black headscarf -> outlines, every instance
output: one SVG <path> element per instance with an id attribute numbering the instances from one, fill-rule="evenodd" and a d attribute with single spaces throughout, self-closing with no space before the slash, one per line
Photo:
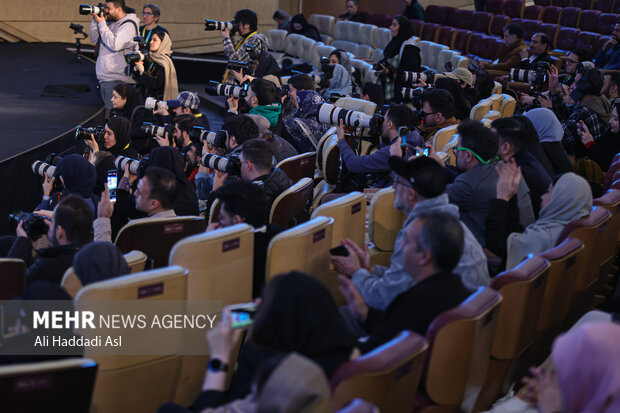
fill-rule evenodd
<path id="1" fill-rule="evenodd" d="M 149 165 L 162 167 L 171 171 L 175 174 L 178 187 L 177 197 L 174 204 L 174 210 L 176 214 L 180 216 L 187 215 L 199 215 L 198 199 L 194 185 L 187 179 L 184 172 L 185 162 L 184 157 L 178 149 L 167 146 L 154 148 L 150 154 L 149 161 Z"/>
<path id="2" fill-rule="evenodd" d="M 131 130 L 129 121 L 122 117 L 112 117 L 107 120 L 108 127 L 113 131 L 116 139 L 116 144 L 110 148 L 106 150 L 117 156 L 130 145 L 130 134 Z"/>
<path id="3" fill-rule="evenodd" d="M 258 58 L 258 64 L 254 76 L 260 78 L 269 75 L 275 75 L 277 76 L 280 71 L 280 68 L 277 62 L 271 54 L 265 51 L 262 51 Z"/>
<path id="4" fill-rule="evenodd" d="M 122 98 L 126 99 L 126 103 L 122 109 L 113 109 L 111 112 L 111 116 L 118 116 L 126 118 L 128 120 L 130 120 L 134 110 L 136 107 L 144 104 L 144 99 L 140 91 L 135 87 L 124 84 L 118 84 L 114 89 Z"/>
<path id="5" fill-rule="evenodd" d="M 400 15 L 393 18 L 399 23 L 399 31 L 397 36 L 392 38 L 386 46 L 384 50 L 384 57 L 389 59 L 399 54 L 401 47 L 403 43 L 414 35 L 411 23 L 405 16 Z"/>
<path id="6" fill-rule="evenodd" d="M 512 117 L 522 124 L 526 132 L 526 136 L 523 137 L 525 145 L 525 149 L 537 159 L 552 178 L 555 174 L 554 169 L 542 146 L 541 145 L 538 134 L 533 124 L 530 119 L 523 115 L 516 115 Z"/>
<path id="7" fill-rule="evenodd" d="M 316 27 L 308 23 L 306 19 L 303 14 L 296 14 L 292 19 L 291 24 L 289 28 L 289 33 L 299 34 L 312 39 L 316 41 L 321 41 L 320 35 Z M 294 23 L 298 23 L 302 25 L 302 27 L 299 31 L 294 29 Z"/>
<path id="8" fill-rule="evenodd" d="M 81 249 L 75 256 L 73 262 L 73 267 L 76 274 L 84 286 L 92 283 L 109 279 L 131 273 L 129 267 L 121 251 L 113 244 L 109 242 L 95 242 L 87 245 Z"/>
<path id="9" fill-rule="evenodd" d="M 412 0 L 410 4 L 406 6 L 405 11 L 404 9 L 403 15 L 410 19 L 416 19 L 423 20 L 422 15 L 421 17 L 415 7 L 416 4 L 418 3 L 417 0 Z"/>
<path id="10" fill-rule="evenodd" d="M 96 182 L 96 169 L 89 161 L 82 156 L 77 154 L 71 154 L 62 158 L 57 166 L 59 175 L 62 177 L 65 189 L 70 194 L 74 194 L 79 196 L 86 200 L 92 198 L 94 189 Z"/>
<path id="11" fill-rule="evenodd" d="M 317 279 L 299 272 L 293 272 L 274 277 L 267 286 L 263 294 L 263 300 L 257 316 L 251 338 L 255 345 L 271 352 L 282 353 L 297 352 L 317 362 L 329 377 L 339 365 L 348 360 L 356 342 L 354 337 L 348 330 L 330 293 Z"/>
<path id="12" fill-rule="evenodd" d="M 463 90 L 455 79 L 447 78 L 438 78 L 435 83 L 435 87 L 438 89 L 443 89 L 447 91 L 452 95 L 454 99 L 455 113 L 455 117 L 460 120 L 467 119 L 469 118 L 471 109 L 471 105 L 469 101 L 464 94 Z"/>

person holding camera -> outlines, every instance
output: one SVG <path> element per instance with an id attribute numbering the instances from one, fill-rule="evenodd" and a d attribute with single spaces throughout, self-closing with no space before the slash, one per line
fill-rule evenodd
<path id="1" fill-rule="evenodd" d="M 303 153 L 311 151 L 315 151 L 319 140 L 326 132 L 329 126 L 318 122 L 318 116 L 319 110 L 324 101 L 320 94 L 313 90 L 297 91 L 292 99 L 295 100 L 294 105 L 297 109 L 290 118 L 283 120 L 283 138 L 289 142 L 296 148 L 299 153 Z"/>
<path id="2" fill-rule="evenodd" d="M 103 148 L 100 148 L 98 142 L 95 140 L 93 135 L 91 135 L 91 139 L 86 139 L 85 142 L 91 149 L 93 154 L 101 150 L 104 150 L 110 152 L 115 156 L 124 156 L 134 159 L 138 159 L 138 153 L 134 147 L 132 146 L 130 137 L 131 129 L 129 121 L 122 117 L 112 117 L 107 120 L 105 127 L 105 133 L 103 141 Z"/>
<path id="3" fill-rule="evenodd" d="M 446 127 L 459 124 L 459 120 L 455 118 L 455 100 L 451 93 L 443 89 L 436 89 L 425 92 L 422 98 L 422 106 L 419 115 L 422 123 L 421 130 L 421 134 L 425 142 L 431 139 L 434 134 L 439 130 Z"/>
<path id="4" fill-rule="evenodd" d="M 142 9 L 142 17 L 143 25 L 139 27 L 140 36 L 145 38 L 146 42 L 149 42 L 153 33 L 156 32 L 162 32 L 170 35 L 167 29 L 159 25 L 158 24 L 161 15 L 160 9 L 157 5 L 153 4 L 145 4 Z"/>
<path id="5" fill-rule="evenodd" d="M 153 33 L 149 42 L 150 53 L 146 55 L 144 60 L 140 60 L 134 63 L 134 75 L 138 85 L 141 90 L 144 97 L 154 97 L 159 100 L 167 100 L 174 99 L 178 93 L 178 86 L 176 70 L 170 56 L 172 52 L 172 44 L 169 35 L 163 32 L 157 31 Z"/>
<path id="6" fill-rule="evenodd" d="M 162 117 L 162 122 L 159 124 L 172 124 L 174 116 L 184 114 L 191 114 L 198 119 L 199 126 L 206 129 L 210 129 L 209 121 L 205 115 L 199 111 L 200 101 L 198 96 L 195 92 L 187 91 L 183 91 L 177 95 L 176 99 L 166 100 L 167 110 L 159 101 L 156 108 L 153 113 Z M 171 111 L 173 115 L 169 112 Z"/>
<path id="7" fill-rule="evenodd" d="M 16 258 L 21 259 L 27 264 L 26 281 L 28 285 L 39 280 L 45 280 L 59 285 L 66 270 L 72 265 L 75 254 L 85 245 L 92 242 L 91 228 L 93 220 L 93 214 L 92 209 L 84 199 L 76 195 L 69 195 L 62 199 L 54 209 L 52 214 L 46 215 L 45 221 L 48 225 L 47 238 L 52 246 L 38 251 L 37 259 L 33 261 L 33 242 L 24 229 L 24 221 L 19 222 L 16 232 L 17 236 L 7 256 L 9 258 Z"/>
<path id="8" fill-rule="evenodd" d="M 612 38 L 606 42 L 596 55 L 595 62 L 596 67 L 609 70 L 620 70 L 620 45 L 618 41 L 620 37 L 620 22 L 617 22 L 612 33 Z"/>
<path id="9" fill-rule="evenodd" d="M 260 78 L 256 78 L 250 84 L 247 94 L 244 99 L 246 104 L 250 109 L 248 113 L 260 115 L 266 118 L 270 123 L 272 129 L 278 125 L 280 118 L 282 106 L 280 102 L 280 90 L 272 81 Z M 238 109 L 238 98 L 228 97 L 229 112 L 237 115 Z"/>
<path id="10" fill-rule="evenodd" d="M 126 74 L 127 65 L 125 55 L 136 50 L 137 44 L 134 38 L 139 35 L 139 21 L 133 9 L 126 8 L 124 0 L 110 0 L 105 2 L 105 10 L 99 14 L 92 14 L 93 19 L 90 25 L 90 32 L 91 40 L 96 46 L 97 59 L 96 64 L 96 72 L 100 87 L 103 101 L 108 111 L 112 109 L 111 97 L 114 86 L 120 83 L 132 84 L 136 82 Z"/>
<path id="11" fill-rule="evenodd" d="M 246 46 L 252 46 L 256 56 L 265 51 L 268 51 L 269 43 L 267 38 L 264 34 L 257 32 L 258 21 L 256 13 L 248 9 L 243 9 L 236 12 L 234 20 L 237 24 L 239 33 L 242 38 L 233 44 L 230 31 L 226 28 L 220 32 L 223 40 L 224 53 L 228 59 L 243 62 L 247 62 L 252 60 L 247 50 Z M 234 83 L 234 77 L 230 75 L 227 70 L 224 76 L 223 83 Z"/>

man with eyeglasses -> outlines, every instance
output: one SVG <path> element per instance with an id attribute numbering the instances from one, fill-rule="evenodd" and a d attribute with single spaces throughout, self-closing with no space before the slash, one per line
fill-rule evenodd
<path id="1" fill-rule="evenodd" d="M 144 4 L 142 11 L 142 19 L 143 25 L 139 27 L 140 36 L 145 38 L 146 42 L 149 43 L 153 31 L 157 31 L 162 32 L 169 34 L 166 28 L 159 25 L 158 24 L 160 17 L 160 9 L 157 5 L 153 4 Z"/>
<path id="2" fill-rule="evenodd" d="M 453 149 L 453 154 L 456 159 L 456 168 L 460 173 L 451 184 L 447 185 L 447 192 L 451 203 L 459 207 L 461 221 L 467 225 L 482 246 L 486 246 L 485 223 L 489 208 L 489 201 L 496 197 L 496 189 L 498 174 L 496 170 L 498 146 L 498 136 L 480 122 L 468 120 L 459 125 L 457 131 L 459 135 L 457 144 Z M 518 198 L 519 216 L 521 224 L 525 227 L 535 221 L 528 187 L 524 180 L 520 180 Z"/>
<path id="3" fill-rule="evenodd" d="M 603 69 L 614 70 L 620 70 L 620 46 L 619 42 L 620 34 L 620 22 L 617 22 L 612 33 L 612 38 L 606 42 L 596 55 L 595 62 L 596 67 Z"/>
<path id="4" fill-rule="evenodd" d="M 480 68 L 486 70 L 491 70 L 507 72 L 512 68 L 519 67 L 521 60 L 521 51 L 526 50 L 523 38 L 523 28 L 517 23 L 509 23 L 503 30 L 503 39 L 506 44 L 506 48 L 499 54 L 498 58 L 495 62 L 491 63 L 480 61 L 477 62 Z"/>
<path id="5" fill-rule="evenodd" d="M 451 93 L 444 89 L 433 89 L 424 94 L 422 98 L 423 103 L 421 109 L 418 113 L 421 124 L 421 133 L 425 142 L 431 139 L 434 134 L 440 129 L 450 126 L 455 125 L 459 123 L 455 116 L 455 104 L 454 99 Z"/>

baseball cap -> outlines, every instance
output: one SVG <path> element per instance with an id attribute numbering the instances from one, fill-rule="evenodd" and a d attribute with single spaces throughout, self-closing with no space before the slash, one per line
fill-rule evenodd
<path id="1" fill-rule="evenodd" d="M 443 73 L 448 77 L 456 80 L 460 80 L 466 83 L 467 85 L 472 86 L 473 84 L 473 76 L 471 72 L 467 69 L 462 67 L 458 67 L 451 72 L 447 72 Z"/>
<path id="2" fill-rule="evenodd" d="M 389 165 L 396 174 L 406 180 L 416 192 L 425 198 L 433 198 L 438 196 L 445 192 L 446 184 L 442 168 L 435 160 L 425 156 L 421 156 L 408 161 L 403 160 L 402 158 L 393 156 L 389 160 Z"/>
<path id="3" fill-rule="evenodd" d="M 177 98 L 172 100 L 168 100 L 167 104 L 169 108 L 183 107 L 187 107 L 191 109 L 198 109 L 199 107 L 200 101 L 196 93 L 191 92 L 187 91 L 184 91 L 179 93 Z"/>

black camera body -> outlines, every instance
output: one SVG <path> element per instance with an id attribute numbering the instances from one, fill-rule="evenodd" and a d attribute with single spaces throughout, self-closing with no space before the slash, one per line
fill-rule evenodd
<path id="1" fill-rule="evenodd" d="M 105 4 L 103 3 L 99 3 L 99 4 L 95 6 L 86 4 L 83 4 L 79 6 L 79 14 L 82 15 L 88 15 L 92 14 L 101 15 L 104 13 L 105 9 Z"/>
<path id="2" fill-rule="evenodd" d="M 201 162 L 203 166 L 208 168 L 227 173 L 230 176 L 234 176 L 241 177 L 241 162 L 239 158 L 235 156 L 231 156 L 227 158 L 208 153 L 203 155 Z"/>
<path id="3" fill-rule="evenodd" d="M 85 140 L 91 139 L 91 134 L 94 135 L 94 138 L 98 145 L 102 148 L 105 134 L 105 129 L 103 126 L 89 127 L 77 126 L 75 134 L 75 140 Z"/>
<path id="4" fill-rule="evenodd" d="M 383 67 L 388 68 L 386 69 L 391 70 L 391 66 L 388 62 L 387 58 L 385 58 L 374 64 L 372 70 L 375 71 L 383 71 Z"/>
<path id="5" fill-rule="evenodd" d="M 403 100 L 407 99 L 411 101 L 414 107 L 420 109 L 423 104 L 423 97 L 427 90 L 427 88 L 417 87 L 414 88 L 406 87 L 401 88 L 401 93 Z"/>
<path id="6" fill-rule="evenodd" d="M 252 76 L 254 73 L 255 68 L 254 67 L 254 63 L 253 61 L 243 62 L 239 61 L 229 60 L 227 64 L 227 69 L 232 70 L 239 72 L 242 70 L 244 75 L 248 75 Z"/>
<path id="7" fill-rule="evenodd" d="M 47 234 L 48 228 L 44 218 L 33 213 L 19 211 L 9 215 L 9 225 L 15 231 L 20 222 L 23 222 L 23 227 L 30 240 L 36 240 Z"/>

